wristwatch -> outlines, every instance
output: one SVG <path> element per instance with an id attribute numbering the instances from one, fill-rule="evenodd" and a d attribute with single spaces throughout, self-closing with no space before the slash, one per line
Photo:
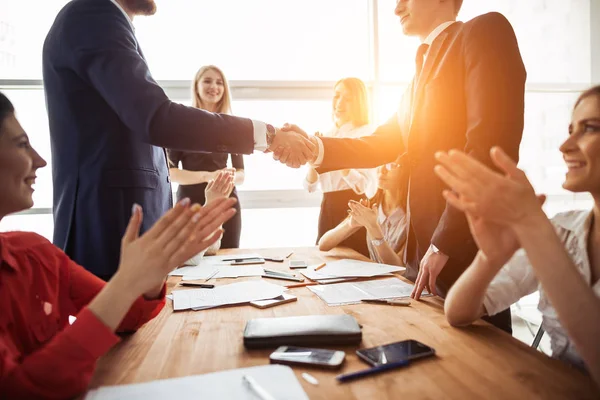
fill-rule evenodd
<path id="1" fill-rule="evenodd" d="M 266 134 L 267 148 L 268 149 L 271 145 L 273 141 L 276 134 L 276 129 L 270 124 L 266 124 L 266 128 L 267 130 Z"/>
<path id="2" fill-rule="evenodd" d="M 379 246 L 383 245 L 385 241 L 384 238 L 380 238 L 382 239 L 371 239 L 371 244 L 378 247 Z"/>

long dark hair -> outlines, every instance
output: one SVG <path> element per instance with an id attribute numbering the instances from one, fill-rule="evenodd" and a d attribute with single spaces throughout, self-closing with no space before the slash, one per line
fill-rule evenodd
<path id="1" fill-rule="evenodd" d="M 0 93 L 0 132 L 4 122 L 4 120 L 11 115 L 13 115 L 15 110 L 13 105 L 7 97 L 1 92 Z"/>
<path id="2" fill-rule="evenodd" d="M 398 167 L 402 169 L 399 179 L 399 189 L 401 202 L 399 206 L 406 210 L 407 203 L 408 189 L 408 185 L 409 169 L 402 164 L 402 160 L 400 158 L 397 163 L 401 165 Z M 381 206 L 384 196 L 384 189 L 378 188 L 374 196 L 369 199 L 369 206 L 376 204 Z"/>
<path id="3" fill-rule="evenodd" d="M 575 109 L 584 99 L 585 99 L 591 96 L 595 96 L 600 97 L 600 85 L 598 85 L 588 89 L 582 93 L 581 93 L 576 102 L 574 106 Z"/>

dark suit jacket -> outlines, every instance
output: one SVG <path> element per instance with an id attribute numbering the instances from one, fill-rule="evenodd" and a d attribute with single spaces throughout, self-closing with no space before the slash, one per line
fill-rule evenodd
<path id="1" fill-rule="evenodd" d="M 457 22 L 448 28 L 435 39 L 430 48 L 419 81 L 411 83 L 405 94 L 398 112 L 371 136 L 357 139 L 341 139 L 323 138 L 325 156 L 319 172 L 336 169 L 357 168 L 369 168 L 393 161 L 400 156 L 403 167 L 410 169 L 409 178 L 408 210 L 410 223 L 407 262 L 414 278 L 420 262 L 431 243 L 451 258 L 438 279 L 438 288 L 444 293 L 471 262 L 477 250 L 464 215 L 446 203 L 442 196 L 443 184 L 434 173 L 436 151 L 458 148 L 490 166 L 489 151 L 493 145 L 501 146 L 513 159 L 517 159 L 524 121 L 524 91 L 526 74 L 514 32 L 509 22 L 500 13 L 489 13 L 465 23 Z M 403 144 L 402 133 L 408 136 L 407 147 Z"/>
<path id="2" fill-rule="evenodd" d="M 172 204 L 171 189 L 164 147 L 178 150 L 250 154 L 254 146 L 252 121 L 246 119 L 210 113 L 171 102 L 152 77 L 130 24 L 125 15 L 109 0 L 73 0 L 60 11 L 45 40 L 43 52 L 43 74 L 50 128 L 53 170 L 54 200 L 54 243 L 66 251 L 69 256 L 96 275 L 108 278 L 117 270 L 120 252 L 120 242 L 135 202 L 144 209 L 143 231 L 147 230 Z"/>

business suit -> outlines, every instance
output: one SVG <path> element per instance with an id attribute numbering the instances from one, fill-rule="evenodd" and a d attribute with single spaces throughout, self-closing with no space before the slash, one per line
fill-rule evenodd
<path id="1" fill-rule="evenodd" d="M 93 273 L 106 279 L 113 275 L 119 263 L 120 241 L 130 217 L 132 205 L 138 202 L 144 209 L 143 231 L 147 230 L 172 204 L 171 189 L 164 147 L 178 150 L 250 154 L 254 146 L 252 120 L 211 113 L 171 102 L 152 77 L 127 16 L 110 0 L 73 0 L 60 11 L 45 40 L 43 51 L 43 78 L 49 117 L 53 170 L 54 200 L 54 243 L 66 251 L 70 257 Z"/>
<path id="2" fill-rule="evenodd" d="M 510 24 L 500 13 L 489 13 L 465 23 L 457 22 L 445 29 L 431 44 L 418 81 L 413 80 L 407 90 L 397 113 L 371 136 L 358 139 L 322 139 L 325 155 L 320 167 L 320 172 L 336 169 L 355 168 L 368 168 L 393 161 L 400 156 L 402 167 L 410 169 L 408 198 L 409 234 L 406 259 L 409 278 L 415 279 L 420 263 L 431 243 L 450 258 L 437 279 L 437 290 L 444 294 L 473 260 L 477 250 L 464 215 L 446 203 L 442 195 L 444 186 L 434 173 L 434 152 L 456 148 L 461 149 L 490 166 L 489 150 L 493 146 L 501 146 L 513 159 L 517 160 L 524 122 L 524 90 L 526 74 L 514 32 Z"/>

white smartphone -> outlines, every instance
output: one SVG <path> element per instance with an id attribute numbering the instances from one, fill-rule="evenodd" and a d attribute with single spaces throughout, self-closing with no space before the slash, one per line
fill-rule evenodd
<path id="1" fill-rule="evenodd" d="M 306 262 L 307 261 L 299 260 L 290 260 L 289 263 L 289 268 L 292 269 L 300 269 L 307 268 L 308 266 Z"/>
<path id="2" fill-rule="evenodd" d="M 297 297 L 293 295 L 284 293 L 283 295 L 273 299 L 262 300 L 258 300 L 250 302 L 249 304 L 257 308 L 263 309 L 273 307 L 279 305 L 297 301 Z"/>
<path id="3" fill-rule="evenodd" d="M 274 363 L 290 365 L 305 365 L 331 369 L 336 369 L 340 367 L 344 361 L 345 357 L 345 352 L 325 349 L 306 348 L 290 346 L 281 346 L 270 355 L 270 362 Z"/>

